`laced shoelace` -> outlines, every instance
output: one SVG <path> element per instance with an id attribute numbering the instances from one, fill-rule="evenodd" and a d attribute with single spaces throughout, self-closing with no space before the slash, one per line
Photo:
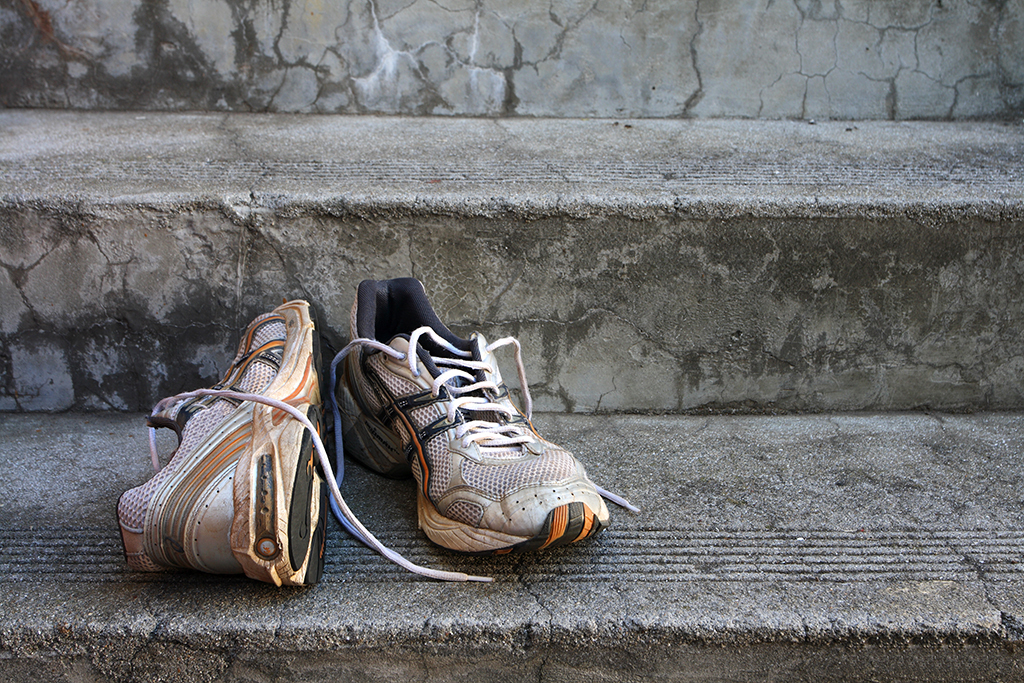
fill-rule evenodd
<path id="1" fill-rule="evenodd" d="M 200 397 L 221 397 L 263 404 L 285 412 L 298 421 L 310 434 L 322 469 L 325 474 L 331 494 L 331 508 L 342 524 L 350 533 L 366 545 L 388 559 L 411 572 L 435 579 L 450 581 L 469 581 L 492 582 L 491 578 L 468 575 L 464 573 L 436 570 L 414 564 L 380 542 L 360 522 L 344 501 L 338 486 L 343 469 L 339 455 L 339 475 L 336 479 L 323 443 L 315 427 L 303 413 L 289 404 L 263 395 L 220 389 L 199 389 L 163 399 L 154 408 L 151 415 L 155 416 L 167 407 L 178 402 Z M 156 428 L 151 426 L 149 430 L 151 455 L 155 469 L 159 472 L 160 467 L 156 444 Z M 335 406 L 336 425 L 341 421 Z M 341 433 L 339 426 L 337 433 L 339 441 Z"/>
<path id="2" fill-rule="evenodd" d="M 425 335 L 457 358 L 430 356 L 436 366 L 455 366 L 441 372 L 431 380 L 431 392 L 436 398 L 443 387 L 454 397 L 447 402 L 448 419 L 454 421 L 457 410 L 501 413 L 511 418 L 518 414 L 505 405 L 491 401 L 481 396 L 464 396 L 469 393 L 487 389 L 497 392 L 501 389 L 492 381 L 477 381 L 476 376 L 460 368 L 477 369 L 493 374 L 494 370 L 490 365 L 481 361 L 465 360 L 472 357 L 472 352 L 458 349 L 427 325 L 414 330 L 409 339 L 408 352 L 404 353 L 376 340 L 365 338 L 355 338 L 335 356 L 330 369 L 330 397 L 334 419 L 337 469 L 339 486 L 343 476 L 343 452 L 341 419 L 335 393 L 338 364 L 355 349 L 365 347 L 376 349 L 401 362 L 407 362 L 411 373 L 418 378 L 421 374 L 417 363 L 419 339 Z M 461 438 L 464 449 L 474 442 L 485 448 L 503 448 L 522 445 L 536 441 L 532 431 L 519 423 L 502 424 L 488 420 L 468 420 L 456 426 L 456 438 Z M 529 390 L 519 341 L 513 337 L 505 337 L 489 344 L 484 348 L 488 353 L 507 345 L 514 345 L 516 363 L 527 421 L 532 421 L 532 400 Z M 620 496 L 595 485 L 598 494 L 623 508 L 639 513 L 639 509 Z M 458 377 L 471 383 L 460 386 L 450 381 Z M 345 522 L 335 509 L 335 514 L 344 526 Z"/>
<path id="3" fill-rule="evenodd" d="M 406 354 L 373 339 L 355 338 L 331 362 L 329 392 L 334 422 L 337 470 L 332 468 L 324 445 L 315 427 L 303 413 L 289 404 L 263 395 L 224 389 L 201 389 L 172 396 L 159 401 L 151 412 L 152 417 L 178 402 L 200 397 L 220 397 L 262 404 L 283 411 L 298 421 L 309 433 L 331 493 L 330 504 L 332 511 L 345 529 L 360 541 L 386 558 L 413 573 L 437 580 L 491 582 L 492 578 L 427 568 L 411 562 L 382 543 L 365 528 L 344 501 L 339 488 L 344 476 L 344 453 L 340 412 L 335 395 L 338 364 L 356 348 L 368 347 L 381 351 L 401 362 L 407 360 L 413 376 L 421 376 L 416 361 L 419 340 L 424 334 L 458 358 L 431 357 L 436 365 L 450 367 L 431 380 L 432 393 L 437 397 L 443 385 L 454 397 L 447 402 L 448 418 L 454 421 L 457 411 L 497 412 L 512 418 L 517 414 L 506 406 L 479 396 L 462 395 L 487 389 L 499 392 L 499 386 L 491 381 L 479 381 L 465 369 L 493 372 L 493 368 L 484 362 L 468 360 L 473 354 L 455 347 L 429 327 L 420 327 L 410 336 L 409 350 Z M 468 420 L 456 427 L 456 438 L 462 438 L 464 448 L 474 442 L 485 448 L 503 448 L 522 445 L 535 441 L 531 431 L 516 423 L 502 424 L 487 420 Z M 514 345 L 516 362 L 527 420 L 532 420 L 532 401 L 527 384 L 520 343 L 514 337 L 505 337 L 487 345 L 488 354 L 503 346 Z M 621 507 L 636 512 L 641 511 L 621 497 L 595 485 L 598 494 Z M 157 472 L 161 470 L 156 442 L 156 427 L 149 426 L 149 439 L 152 463 Z M 471 383 L 458 386 L 451 381 L 458 377 Z"/>
<path id="4" fill-rule="evenodd" d="M 421 374 L 418 368 L 416 350 L 420 337 L 426 334 L 434 341 L 459 358 L 431 357 L 436 366 L 450 367 L 431 380 L 431 393 L 436 399 L 444 385 L 453 398 L 446 402 L 448 420 L 453 423 L 459 410 L 475 412 L 500 413 L 507 418 L 515 418 L 518 414 L 505 405 L 491 401 L 481 396 L 469 396 L 463 395 L 486 390 L 497 392 L 501 389 L 494 381 L 477 381 L 476 376 L 465 370 L 481 370 L 487 373 L 493 373 L 493 368 L 485 362 L 465 360 L 472 357 L 472 353 L 458 349 L 442 338 L 431 327 L 420 327 L 410 337 L 410 353 L 399 355 L 398 360 L 408 360 L 411 373 L 417 378 Z M 502 448 L 529 443 L 535 440 L 532 434 L 520 424 L 510 423 L 503 424 L 488 420 L 468 420 L 456 426 L 456 438 L 460 438 L 463 449 L 474 443 L 486 448 Z M 519 341 L 512 337 L 507 337 L 488 344 L 485 350 L 489 353 L 500 347 L 511 344 L 515 346 L 515 356 L 527 419 L 532 419 L 532 401 L 526 380 Z M 456 379 L 466 380 L 468 384 L 451 383 Z"/>

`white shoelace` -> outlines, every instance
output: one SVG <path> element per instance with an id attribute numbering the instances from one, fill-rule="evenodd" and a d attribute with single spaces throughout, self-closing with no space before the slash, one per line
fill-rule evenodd
<path id="1" fill-rule="evenodd" d="M 335 426 L 336 459 L 338 467 L 338 480 L 339 486 L 343 476 L 343 445 L 340 436 L 342 432 L 340 414 L 335 395 L 338 364 L 356 348 L 365 347 L 376 349 L 401 362 L 407 362 L 412 376 L 420 377 L 417 350 L 420 338 L 425 335 L 457 358 L 431 357 L 435 366 L 457 366 L 442 372 L 431 380 L 431 392 L 436 397 L 444 385 L 454 398 L 447 402 L 448 419 L 454 421 L 457 409 L 501 413 L 512 418 L 518 414 L 507 407 L 478 396 L 460 396 L 480 389 L 501 390 L 493 381 L 476 381 L 476 376 L 458 368 L 478 369 L 493 374 L 495 370 L 489 365 L 479 361 L 463 360 L 472 356 L 471 352 L 458 349 L 427 325 L 414 330 L 409 339 L 408 353 L 404 353 L 386 344 L 367 338 L 355 338 L 335 356 L 330 369 L 330 396 Z M 472 420 L 460 424 L 456 429 L 456 437 L 461 438 L 464 449 L 473 441 L 484 447 L 502 448 L 534 442 L 535 438 L 531 431 L 516 423 L 503 425 L 490 421 Z M 515 346 L 515 357 L 525 411 L 525 418 L 532 421 L 532 400 L 529 390 L 519 341 L 512 337 L 505 337 L 489 344 L 484 349 L 489 353 L 508 344 Z M 639 509 L 620 496 L 595 485 L 598 494 L 623 508 L 639 513 Z M 469 381 L 468 385 L 454 386 L 448 382 L 454 378 L 462 378 Z M 343 525 L 345 520 L 335 511 Z"/>
<path id="2" fill-rule="evenodd" d="M 207 396 L 227 398 L 264 404 L 285 412 L 297 420 L 310 432 L 314 446 L 331 492 L 331 507 L 345 528 L 362 542 L 388 559 L 411 572 L 435 579 L 451 581 L 469 581 L 492 582 L 491 578 L 468 575 L 464 573 L 435 570 L 414 564 L 384 545 L 365 528 L 347 506 L 338 487 L 341 477 L 336 479 L 323 443 L 314 426 L 302 412 L 287 403 L 261 395 L 228 390 L 201 389 L 162 399 L 153 409 L 152 416 L 156 415 L 167 406 L 183 400 Z M 150 439 L 151 455 L 156 471 L 160 469 L 155 436 L 156 428 L 150 427 Z M 342 469 L 339 454 L 339 474 Z M 336 433 L 340 439 L 340 427 Z"/>
<path id="3" fill-rule="evenodd" d="M 413 376 L 419 376 L 417 347 L 421 336 L 426 335 L 458 358 L 431 357 L 437 366 L 450 367 L 431 380 L 431 392 L 437 397 L 443 385 L 454 396 L 447 402 L 448 418 L 454 422 L 456 411 L 498 412 L 512 419 L 518 414 L 506 406 L 479 396 L 461 395 L 484 389 L 499 391 L 498 385 L 491 381 L 476 381 L 476 377 L 466 370 L 482 370 L 493 375 L 494 369 L 486 363 L 469 360 L 471 353 L 456 348 L 429 327 L 420 327 L 410 337 L 408 354 L 373 339 L 355 338 L 331 361 L 329 394 L 334 418 L 337 472 L 332 468 L 324 445 L 315 427 L 302 412 L 287 403 L 261 395 L 224 389 L 201 389 L 183 393 L 163 399 L 153 408 L 152 417 L 177 402 L 199 397 L 218 397 L 258 403 L 283 411 L 298 421 L 309 431 L 331 493 L 330 503 L 332 511 L 345 529 L 363 543 L 391 561 L 413 573 L 437 580 L 491 582 L 492 578 L 433 569 L 414 564 L 383 544 L 365 528 L 344 501 L 339 488 L 344 476 L 344 456 L 340 413 L 335 395 L 338 364 L 356 348 L 367 347 L 381 351 L 399 361 L 408 361 Z M 501 424 L 484 420 L 470 420 L 458 425 L 455 436 L 462 439 L 464 448 L 473 442 L 484 448 L 504 448 L 522 445 L 536 440 L 531 432 L 520 424 Z M 487 353 L 506 345 L 514 345 L 516 362 L 527 420 L 532 420 L 532 401 L 527 384 L 520 343 L 514 337 L 505 337 L 487 345 Z M 637 512 L 641 511 L 621 497 L 595 485 L 598 494 L 621 507 Z M 155 471 L 161 470 L 156 443 L 156 428 L 151 426 L 149 432 L 151 458 Z M 459 387 L 449 383 L 454 378 L 468 379 L 469 383 Z"/>

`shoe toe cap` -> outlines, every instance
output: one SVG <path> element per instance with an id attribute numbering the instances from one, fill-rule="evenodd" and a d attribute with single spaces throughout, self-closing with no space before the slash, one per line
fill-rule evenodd
<path id="1" fill-rule="evenodd" d="M 542 532 L 552 511 L 575 502 L 584 503 L 603 526 L 607 526 L 609 519 L 608 511 L 603 500 L 588 479 L 578 479 L 567 482 L 554 484 L 538 484 L 519 489 L 508 494 L 498 503 L 486 511 L 481 524 L 510 535 L 531 538 Z"/>

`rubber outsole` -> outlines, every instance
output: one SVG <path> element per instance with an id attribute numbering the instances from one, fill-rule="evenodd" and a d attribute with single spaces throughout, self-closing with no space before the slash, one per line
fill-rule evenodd
<path id="1" fill-rule="evenodd" d="M 557 548 L 594 536 L 606 527 L 590 507 L 581 501 L 574 501 L 552 509 L 548 514 L 539 532 L 531 537 L 520 537 L 485 528 L 473 527 L 441 515 L 430 501 L 420 492 L 418 496 L 418 510 L 419 526 L 431 541 L 454 551 L 470 555 L 489 555 L 527 552 Z"/>

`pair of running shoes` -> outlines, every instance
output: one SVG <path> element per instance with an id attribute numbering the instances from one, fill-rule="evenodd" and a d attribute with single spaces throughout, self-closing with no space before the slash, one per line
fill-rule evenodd
<path id="1" fill-rule="evenodd" d="M 462 553 L 499 554 L 557 547 L 589 538 L 608 526 L 609 516 L 603 497 L 630 508 L 628 503 L 593 484 L 574 455 L 538 436 L 531 422 L 532 409 L 519 343 L 511 337 L 489 343 L 477 332 L 462 340 L 441 323 L 417 279 L 361 282 L 351 314 L 351 341 L 325 369 L 322 365 L 319 332 L 307 301 L 290 301 L 255 319 L 247 328 L 225 377 L 216 386 L 168 397 L 157 404 L 148 420 L 154 477 L 120 496 L 117 512 L 128 567 L 144 572 L 188 568 L 219 574 L 240 574 L 278 585 L 314 585 L 323 573 L 328 509 L 359 540 L 410 571 L 444 580 L 490 580 L 414 565 L 378 541 L 354 516 L 340 494 L 345 452 L 374 471 L 391 478 L 414 477 L 417 488 L 419 526 L 434 543 Z M 525 411 L 517 410 L 499 373 L 493 351 L 513 345 Z M 158 427 L 175 430 L 179 443 L 166 466 L 161 467 L 155 436 Z M 336 454 L 332 459 L 324 446 L 325 418 L 332 421 Z"/>

